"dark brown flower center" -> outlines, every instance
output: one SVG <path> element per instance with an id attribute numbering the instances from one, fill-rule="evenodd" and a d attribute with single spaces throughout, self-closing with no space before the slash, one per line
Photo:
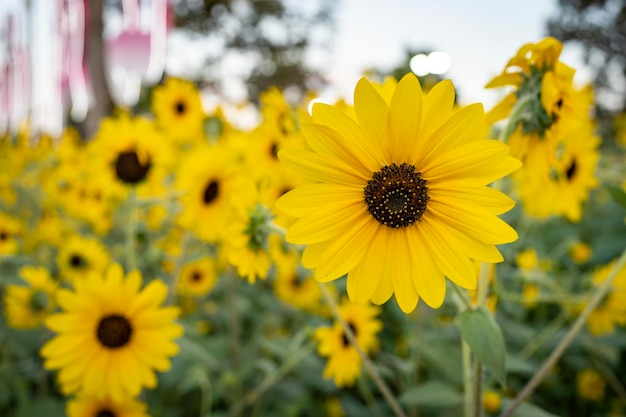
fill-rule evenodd
<path id="1" fill-rule="evenodd" d="M 346 332 L 342 332 L 342 338 L 343 346 L 345 347 L 350 345 L 350 342 L 347 337 L 345 333 Z M 353 323 L 349 322 L 346 323 L 356 338 L 357 336 L 357 330 Z"/>
<path id="2" fill-rule="evenodd" d="M 4 231 L 0 231 L 0 241 L 3 241 L 8 240 L 9 236 L 9 234 L 8 233 Z"/>
<path id="3" fill-rule="evenodd" d="M 86 261 L 83 257 L 78 254 L 72 254 L 72 255 L 69 260 L 70 265 L 74 268 L 79 269 L 83 268 L 87 266 L 87 262 Z"/>
<path id="4" fill-rule="evenodd" d="M 270 156 L 274 159 L 278 159 L 278 155 L 277 157 L 278 151 L 278 145 L 274 140 L 271 145 L 269 150 Z"/>
<path id="5" fill-rule="evenodd" d="M 219 184 L 216 180 L 212 180 L 207 186 L 204 191 L 203 196 L 203 200 L 206 205 L 210 204 L 218 197 L 219 193 Z"/>
<path id="6" fill-rule="evenodd" d="M 116 176 L 122 181 L 131 184 L 135 184 L 145 179 L 152 163 L 148 160 L 146 163 L 142 165 L 135 150 L 120 153 L 115 164 Z"/>
<path id="7" fill-rule="evenodd" d="M 572 160 L 569 166 L 566 171 L 566 177 L 568 181 L 570 181 L 574 178 L 576 174 L 578 169 L 576 159 L 572 159 Z"/>
<path id="8" fill-rule="evenodd" d="M 393 163 L 388 166 L 384 166 L 381 170 L 375 173 L 364 189 L 364 201 L 372 217 L 382 224 L 391 228 L 405 227 L 413 224 L 421 218 L 426 208 L 429 197 L 426 181 L 421 177 L 421 173 L 415 171 L 415 166 L 404 163 L 400 165 Z"/>
<path id="9" fill-rule="evenodd" d="M 100 322 L 97 329 L 97 336 L 99 341 L 106 347 L 113 349 L 122 347 L 129 342 L 132 334 L 132 327 L 128 319 L 120 315 L 113 314 L 103 318 Z"/>
<path id="10" fill-rule="evenodd" d="M 175 110 L 176 112 L 179 116 L 184 114 L 186 111 L 186 103 L 183 101 L 178 101 L 175 105 Z"/>
<path id="11" fill-rule="evenodd" d="M 99 410 L 95 417 L 116 417 L 116 414 L 108 409 Z"/>
<path id="12" fill-rule="evenodd" d="M 193 282 L 198 282 L 202 280 L 203 274 L 200 272 L 196 270 L 195 270 L 191 273 L 190 278 Z"/>

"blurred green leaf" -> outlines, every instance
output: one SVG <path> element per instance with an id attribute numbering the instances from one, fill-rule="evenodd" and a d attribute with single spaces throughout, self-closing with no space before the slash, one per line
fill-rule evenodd
<path id="1" fill-rule="evenodd" d="M 626 192 L 618 187 L 610 186 L 608 188 L 611 195 L 615 202 L 616 202 L 625 209 L 626 209 Z"/>
<path id="2" fill-rule="evenodd" d="M 400 402 L 408 406 L 412 406 L 417 405 L 421 406 L 444 407 L 450 407 L 460 405 L 463 401 L 463 394 L 450 385 L 440 382 L 434 381 L 425 383 L 421 385 L 411 387 L 403 392 L 399 398 Z"/>
<path id="3" fill-rule="evenodd" d="M 532 404 L 526 402 L 522 402 L 519 406 L 513 413 L 510 417 L 559 417 L 546 411 Z M 513 400 L 511 399 L 503 399 L 502 406 L 503 410 L 508 408 L 512 404 Z"/>
<path id="4" fill-rule="evenodd" d="M 506 384 L 505 355 L 505 348 L 504 339 L 500 328 L 486 307 L 480 306 L 475 310 L 466 310 L 459 315 L 458 320 L 459 328 L 464 339 L 478 359 L 494 376 L 504 387 Z"/>

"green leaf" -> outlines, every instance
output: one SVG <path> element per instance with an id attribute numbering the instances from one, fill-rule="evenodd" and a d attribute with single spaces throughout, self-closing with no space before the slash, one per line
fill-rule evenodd
<path id="1" fill-rule="evenodd" d="M 618 187 L 610 186 L 608 188 L 611 195 L 614 200 L 621 206 L 625 209 L 626 209 L 626 192 Z"/>
<path id="2" fill-rule="evenodd" d="M 519 406 L 513 413 L 510 417 L 559 417 L 546 411 L 537 406 L 526 402 L 522 402 Z M 505 410 L 514 402 L 510 399 L 503 399 L 502 405 L 502 409 Z"/>
<path id="3" fill-rule="evenodd" d="M 459 315 L 458 320 L 458 324 L 463 338 L 470 348 L 472 352 L 478 359 L 493 375 L 498 380 L 503 387 L 506 383 L 505 380 L 506 376 L 505 363 L 505 350 L 504 339 L 500 328 L 486 307 L 480 306 L 475 310 L 466 310 Z"/>
<path id="4" fill-rule="evenodd" d="M 428 382 L 418 386 L 414 386 L 409 388 L 402 393 L 399 398 L 400 402 L 407 406 L 412 406 L 417 405 L 421 406 L 442 407 L 450 407 L 460 405 L 463 401 L 463 395 L 450 385 L 440 382 L 435 381 Z"/>

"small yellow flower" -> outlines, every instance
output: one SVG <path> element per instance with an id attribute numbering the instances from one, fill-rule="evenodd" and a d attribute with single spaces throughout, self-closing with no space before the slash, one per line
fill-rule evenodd
<path id="1" fill-rule="evenodd" d="M 317 352 L 322 356 L 329 358 L 323 373 L 325 378 L 332 378 L 339 388 L 352 386 L 359 375 L 361 370 L 361 358 L 358 352 L 348 340 L 340 323 L 336 322 L 332 327 L 321 327 L 316 330 L 314 336 L 319 343 Z M 357 342 L 366 355 L 378 348 L 378 340 L 376 335 L 382 328 L 382 322 L 374 318 L 380 313 L 380 308 L 369 304 L 357 305 L 346 300 L 339 307 L 339 314 L 354 334 Z"/>
<path id="2" fill-rule="evenodd" d="M 486 412 L 491 413 L 496 413 L 500 411 L 501 407 L 501 395 L 494 391 L 488 390 L 484 392 L 482 402 L 483 400 L 483 407 Z"/>
<path id="3" fill-rule="evenodd" d="M 598 401 L 604 398 L 606 383 L 600 374 L 592 368 L 580 372 L 577 376 L 577 389 L 580 396 L 584 399 L 590 401 Z"/>
<path id="4" fill-rule="evenodd" d="M 516 263 L 519 269 L 523 271 L 530 271 L 538 267 L 538 257 L 536 252 L 534 248 L 529 247 L 518 253 L 515 258 Z"/>
<path id="5" fill-rule="evenodd" d="M 22 223 L 16 218 L 0 212 L 0 255 L 9 255 L 17 253 L 19 248 L 19 239 L 21 236 L 23 229 Z"/>
<path id="6" fill-rule="evenodd" d="M 23 280 L 27 282 L 30 286 L 8 285 L 4 294 L 5 314 L 8 325 L 13 328 L 22 330 L 35 328 L 41 325 L 44 319 L 52 313 L 56 306 L 54 299 L 56 290 L 58 285 L 51 277 L 49 273 L 45 268 L 27 266 L 20 269 L 19 274 Z"/>
<path id="7" fill-rule="evenodd" d="M 537 304 L 537 300 L 540 293 L 540 290 L 537 284 L 533 283 L 526 283 L 523 288 L 522 293 L 523 302 L 526 307 L 531 309 L 535 308 Z"/>
<path id="8" fill-rule="evenodd" d="M 207 294 L 216 284 L 218 276 L 216 266 L 213 258 L 206 256 L 184 265 L 180 273 L 178 285 L 178 291 L 181 295 L 188 296 L 202 296 Z"/>
<path id="9" fill-rule="evenodd" d="M 570 256 L 576 263 L 581 264 L 586 263 L 590 258 L 592 254 L 592 250 L 589 245 L 581 242 L 579 242 L 571 246 L 569 252 Z"/>

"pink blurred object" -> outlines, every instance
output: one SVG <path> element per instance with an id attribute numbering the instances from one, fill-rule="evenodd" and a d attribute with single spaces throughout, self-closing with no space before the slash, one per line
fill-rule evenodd
<path id="1" fill-rule="evenodd" d="M 122 105 L 131 106 L 137 103 L 142 83 L 151 84 L 158 82 L 163 74 L 166 48 L 167 18 L 168 0 L 153 0 L 149 2 L 134 0 L 123 0 L 122 6 L 124 29 L 111 39 L 106 40 L 107 63 L 109 70 L 111 90 L 114 100 Z M 150 18 L 148 27 L 142 27 L 140 17 L 142 8 L 149 7 Z"/>

